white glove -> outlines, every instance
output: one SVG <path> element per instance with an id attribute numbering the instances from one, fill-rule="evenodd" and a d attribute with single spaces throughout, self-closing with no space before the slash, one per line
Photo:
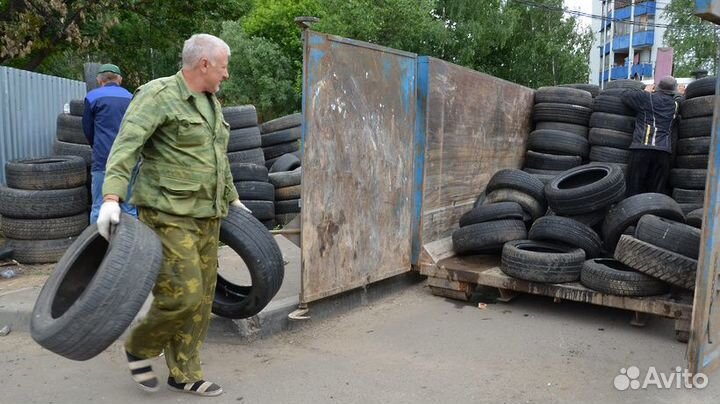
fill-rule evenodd
<path id="1" fill-rule="evenodd" d="M 232 201 L 230 205 L 244 210 L 249 213 L 252 213 L 252 211 L 245 206 L 239 199 L 235 199 L 237 200 Z"/>
<path id="2" fill-rule="evenodd" d="M 111 226 L 115 225 L 119 223 L 121 210 L 118 202 L 112 200 L 103 202 L 99 211 L 97 222 L 98 231 L 102 237 L 109 241 Z"/>

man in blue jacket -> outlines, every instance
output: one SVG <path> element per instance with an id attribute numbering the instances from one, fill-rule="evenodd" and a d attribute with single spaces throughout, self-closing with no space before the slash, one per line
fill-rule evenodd
<path id="1" fill-rule="evenodd" d="M 102 64 L 97 75 L 97 81 L 100 87 L 89 92 L 86 97 L 82 122 L 84 133 L 92 149 L 91 187 L 92 199 L 92 209 L 89 223 L 96 223 L 99 211 L 103 201 L 102 188 L 104 180 L 107 159 L 118 132 L 125 113 L 132 98 L 132 94 L 121 86 L 122 80 L 122 74 L 118 66 L 111 64 Z M 135 206 L 124 203 L 121 208 L 127 213 L 137 217 Z"/>
<path id="2" fill-rule="evenodd" d="M 627 182 L 627 196 L 650 192 L 657 193 L 667 193 L 667 186 L 671 168 L 673 133 L 678 118 L 679 96 L 677 92 L 677 81 L 671 76 L 667 76 L 658 83 L 655 92 L 650 93 L 645 91 L 633 89 L 625 91 L 622 96 L 623 103 L 636 112 L 636 119 L 632 142 L 629 148 L 631 152 L 628 163 Z"/>

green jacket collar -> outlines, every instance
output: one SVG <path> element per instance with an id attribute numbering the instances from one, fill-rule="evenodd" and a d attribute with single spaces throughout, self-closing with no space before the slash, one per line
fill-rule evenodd
<path id="1" fill-rule="evenodd" d="M 181 70 L 177 72 L 175 76 L 180 94 L 182 98 L 182 99 L 187 100 L 194 96 L 193 95 L 193 94 L 188 87 Z"/>

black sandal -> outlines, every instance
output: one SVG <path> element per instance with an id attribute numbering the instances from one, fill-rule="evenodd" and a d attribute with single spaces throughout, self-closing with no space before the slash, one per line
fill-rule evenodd
<path id="1" fill-rule="evenodd" d="M 159 390 L 159 382 L 151 366 L 150 360 L 137 357 L 126 351 L 126 354 L 132 378 L 140 389 L 147 392 L 155 392 Z"/>
<path id="2" fill-rule="evenodd" d="M 168 381 L 168 385 L 169 389 L 176 391 L 189 393 L 204 396 L 217 396 L 223 393 L 222 388 L 217 384 L 207 381 L 202 380 L 188 383 L 181 383 L 175 382 L 173 378 L 169 376 Z"/>

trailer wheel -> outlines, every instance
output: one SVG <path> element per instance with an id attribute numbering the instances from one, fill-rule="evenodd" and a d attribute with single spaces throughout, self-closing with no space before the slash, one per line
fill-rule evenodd
<path id="1" fill-rule="evenodd" d="M 601 258 L 586 260 L 582 267 L 580 281 L 584 286 L 597 291 L 618 296 L 628 296 L 637 297 L 659 295 L 667 292 L 669 288 L 667 284 L 657 279 L 634 270 L 618 261 L 613 259 Z"/>
<path id="2" fill-rule="evenodd" d="M 585 259 L 585 254 L 582 249 L 550 243 L 527 240 L 509 241 L 503 246 L 501 264 L 501 271 L 508 275 L 520 279 L 537 282 L 554 283 L 573 282 L 579 279 L 582 265 Z"/>

